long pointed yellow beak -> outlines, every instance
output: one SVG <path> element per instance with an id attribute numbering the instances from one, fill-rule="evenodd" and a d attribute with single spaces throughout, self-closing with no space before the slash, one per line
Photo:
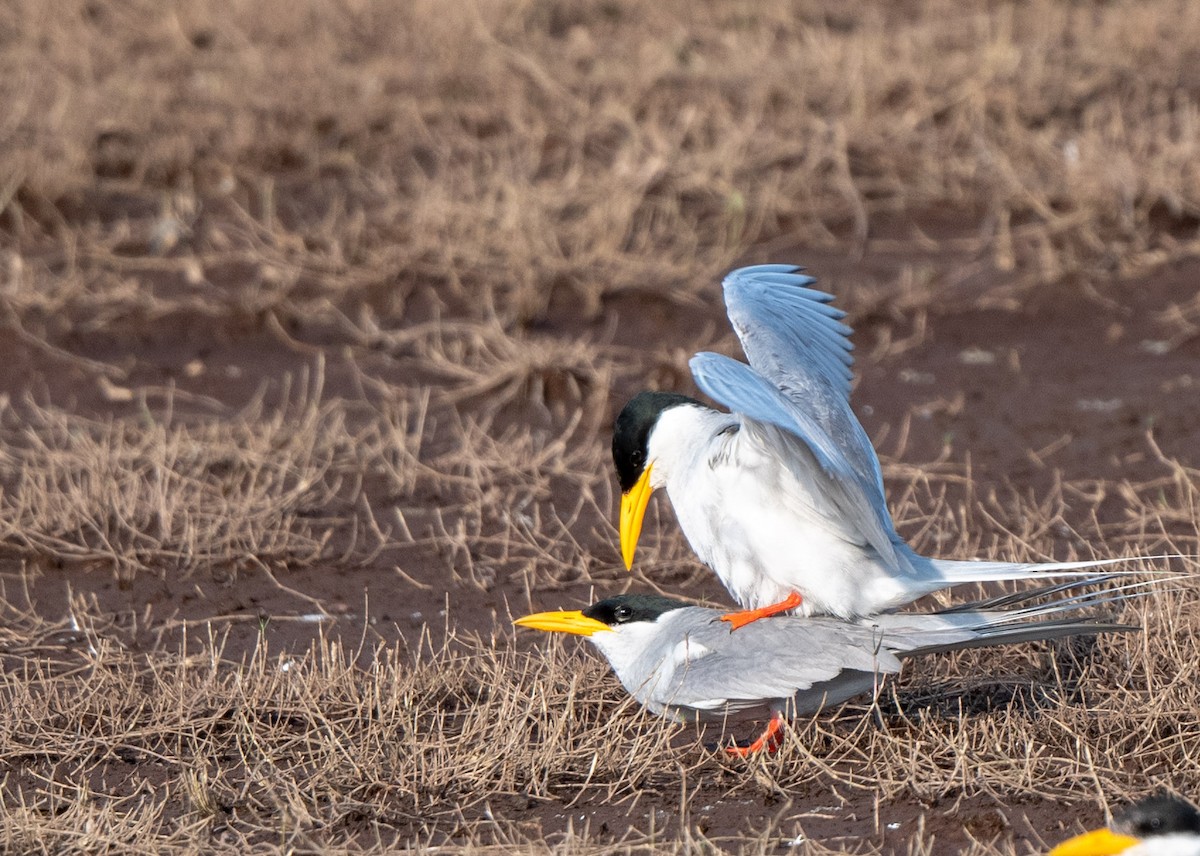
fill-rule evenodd
<path id="1" fill-rule="evenodd" d="M 1049 856 L 1114 856 L 1121 853 L 1139 843 L 1138 839 L 1129 836 L 1117 834 L 1107 829 L 1100 829 L 1071 838 L 1051 850 Z"/>
<path id="2" fill-rule="evenodd" d="M 631 570 L 646 508 L 653 489 L 650 485 L 650 479 L 653 463 L 649 462 L 645 467 L 637 482 L 630 490 L 622 495 L 620 514 L 620 541 L 622 556 L 627 570 Z"/>
<path id="3" fill-rule="evenodd" d="M 589 617 L 577 611 L 552 611 L 533 614 L 515 620 L 514 624 L 535 629 L 552 632 L 561 632 L 584 636 L 589 636 L 601 631 L 611 631 L 611 627 L 603 622 Z"/>

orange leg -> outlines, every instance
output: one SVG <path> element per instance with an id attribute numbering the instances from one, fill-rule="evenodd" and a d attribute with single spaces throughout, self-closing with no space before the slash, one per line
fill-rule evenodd
<path id="1" fill-rule="evenodd" d="M 784 728 L 782 714 L 775 712 L 765 730 L 760 736 L 747 746 L 734 745 L 726 748 L 726 752 L 732 755 L 744 758 L 764 750 L 773 755 L 779 748 L 782 743 L 784 734 Z"/>
<path id="2" fill-rule="evenodd" d="M 794 609 L 802 603 L 802 598 L 798 593 L 794 592 L 783 601 L 763 607 L 749 610 L 727 613 L 721 616 L 721 620 L 729 622 L 731 626 L 731 632 L 757 620 Z"/>

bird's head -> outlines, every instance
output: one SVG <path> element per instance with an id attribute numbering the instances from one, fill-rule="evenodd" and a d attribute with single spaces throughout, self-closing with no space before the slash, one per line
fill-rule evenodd
<path id="1" fill-rule="evenodd" d="M 1125 809 L 1114 816 L 1111 828 L 1098 829 L 1073 838 L 1057 846 L 1050 852 L 1050 856 L 1116 856 L 1150 840 L 1160 846 L 1155 849 L 1145 849 L 1145 853 L 1200 853 L 1200 814 L 1194 805 L 1177 796 L 1164 794 L 1150 797 Z"/>
<path id="2" fill-rule="evenodd" d="M 515 620 L 515 625 L 551 632 L 560 632 L 589 637 L 599 634 L 624 633 L 640 625 L 648 626 L 656 623 L 661 616 L 673 610 L 688 606 L 687 603 L 656 595 L 644 594 L 625 594 L 604 599 L 582 610 L 561 610 L 536 613 Z"/>
<path id="3" fill-rule="evenodd" d="M 626 594 L 605 599 L 579 611 L 557 611 L 537 613 L 517 619 L 514 624 L 541 630 L 586 636 L 606 658 L 618 678 L 628 691 L 644 703 L 654 684 L 653 678 L 664 654 L 662 634 L 666 625 L 660 619 L 689 604 L 656 595 L 640 594 Z"/>
<path id="4" fill-rule="evenodd" d="M 675 393 L 646 391 L 636 395 L 623 407 L 615 422 L 612 446 L 613 460 L 622 494 L 619 531 L 622 556 L 627 570 L 631 568 L 647 504 L 656 485 L 653 480 L 656 457 L 652 449 L 652 439 L 656 425 L 664 411 L 682 405 L 698 405 L 697 400 Z"/>

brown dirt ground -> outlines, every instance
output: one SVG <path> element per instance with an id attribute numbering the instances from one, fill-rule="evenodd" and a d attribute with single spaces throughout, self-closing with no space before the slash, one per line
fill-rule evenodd
<path id="1" fill-rule="evenodd" d="M 898 527 L 923 551 L 958 557 L 1019 548 L 1034 554 L 1196 552 L 1195 468 L 1200 467 L 1200 197 L 1195 179 L 1198 13 L 1168 4 L 761 3 L 525 2 L 482 3 L 447 14 L 439 3 L 186 4 L 74 2 L 53 14 L 26 0 L 0 12 L 0 142 L 0 525 L 0 660 L 12 694 L 53 674 L 79 693 L 119 672 L 148 687 L 173 656 L 219 659 L 226 680 L 337 640 L 361 676 L 394 655 L 411 674 L 435 639 L 468 656 L 516 650 L 553 663 L 563 650 L 513 631 L 510 618 L 639 586 L 724 603 L 721 587 L 687 556 L 663 497 L 654 501 L 634 575 L 619 567 L 607 449 L 614 412 L 645 385 L 691 391 L 685 360 L 701 347 L 735 352 L 715 277 L 737 263 L 802 262 L 851 314 L 858 356 L 855 406 L 880 452 Z M 727 849 L 778 853 L 799 834 L 833 851 L 944 853 L 995 840 L 1002 853 L 1036 851 L 1104 815 L 1095 797 L 1197 783 L 1194 710 L 1131 740 L 1151 762 L 1108 756 L 1069 782 L 989 782 L 986 751 L 950 764 L 935 786 L 857 763 L 817 764 L 861 730 L 920 745 L 910 709 L 946 732 L 1000 710 L 1030 726 L 1060 720 L 1040 686 L 1094 664 L 1085 646 L 970 660 L 964 674 L 919 665 L 878 707 L 853 706 L 808 729 L 814 755 L 781 770 L 713 760 L 687 731 L 673 733 L 670 765 L 635 782 L 592 781 L 586 759 L 538 791 L 503 787 L 476 800 L 447 783 L 373 791 L 346 812 L 340 794 L 314 794 L 310 838 L 271 837 L 303 812 L 262 795 L 258 773 L 227 763 L 227 804 L 208 808 L 184 775 L 203 750 L 155 755 L 139 737 L 91 747 L 93 720 L 47 723 L 80 744 L 28 747 L 38 708 L 16 710 L 0 741 L 2 809 L 35 831 L 73 825 L 74 783 L 123 807 L 87 825 L 88 849 L 226 848 L 564 847 L 584 828 L 587 845 L 684 851 L 700 837 Z M 649 729 L 596 667 L 577 672 L 600 687 L 573 716 L 645 737 Z M 163 796 L 162 830 L 121 832 L 132 801 Z M 1123 663 L 1100 648 L 1098 673 L 1114 683 Z M 129 669 L 106 666 L 91 648 L 102 641 Z M 303 792 L 309 770 L 286 769 L 290 793 Z M 977 662 L 1013 668 L 992 678 L 969 673 Z M 463 753 L 489 751 L 447 726 Z M 216 710 L 211 731 L 232 728 L 233 713 Z M 122 491 L 137 492 L 149 512 L 124 507 Z M 184 477 L 158 493 L 153 478 L 174 471 Z M 1082 737 L 1062 769 L 1082 770 Z M 567 669 L 594 656 L 568 646 Z M 196 508 L 173 508 L 173 496 L 197 496 Z M 1063 704 L 1086 712 L 1082 690 Z"/>
<path id="2" fill-rule="evenodd" d="M 1057 481 L 1145 482 L 1165 472 L 1147 434 L 1166 455 L 1190 465 L 1200 444 L 1200 423 L 1195 419 L 1200 343 L 1195 336 L 1178 341 L 1171 310 L 1195 298 L 1200 263 L 1181 263 L 1143 281 L 1069 286 L 1016 294 L 995 307 L 977 308 L 970 289 L 1002 294 L 1003 278 L 982 276 L 919 318 L 880 301 L 874 311 L 854 318 L 861 380 L 854 399 L 883 455 L 918 466 L 968 461 L 977 492 L 1042 494 Z M 109 571 L 71 566 L 29 574 L 15 557 L 5 561 L 7 581 L 20 580 L 31 610 L 51 618 L 61 614 L 70 592 L 94 594 L 99 611 L 124 623 L 130 615 L 151 614 L 130 644 L 149 652 L 174 638 L 162 626 L 182 620 L 200 627 L 213 618 L 229 631 L 225 654 L 236 661 L 265 640 L 271 653 L 306 650 L 322 626 L 285 620 L 322 606 L 338 618 L 324 631 L 403 645 L 428 622 L 461 631 L 508 635 L 510 616 L 532 609 L 582 605 L 596 589 L 592 583 L 564 584 L 549 592 L 523 574 L 496 575 L 489 587 L 449 583 L 446 558 L 421 547 L 390 552 L 363 563 L 322 563 L 287 570 L 282 580 L 244 570 L 234 578 L 198 573 L 181 580 L 144 573 L 122 582 Z M 1067 822 L 1056 799 L 1002 802 L 986 797 L 924 803 L 902 800 L 878 804 L 871 794 L 812 788 L 785 796 L 726 798 L 728 781 L 695 782 L 692 823 L 710 837 L 738 836 L 782 818 L 829 846 L 873 845 L 905 848 L 916 828 L 947 847 L 1006 832 L 1019 843 L 1035 830 L 1052 842 L 1069 823 L 1101 820 L 1099 810 L 1075 809 Z M 134 342 L 102 334 L 72 337 L 56 344 L 78 357 L 130 364 L 129 386 L 163 384 L 237 408 L 259 387 L 275 388 L 283 375 L 299 372 L 313 360 L 308 348 L 261 330 L 227 331 L 216 337 L 185 319 L 139 331 Z M 692 348 L 699 331 L 725 331 L 716 287 L 707 305 L 680 307 L 645 296 L 622 299 L 595 320 L 563 312 L 545 324 L 544 335 L 564 338 L 609 336 L 632 343 L 651 339 L 657 348 Z M 678 795 L 647 793 L 634 810 L 581 799 L 571 807 L 531 799 L 489 808 L 524 830 L 548 836 L 585 823 L 602 840 L 646 827 L 678 828 Z M 11 339 L 3 343 L 4 391 L 16 401 L 27 394 L 71 405 L 78 414 L 106 417 L 123 413 L 99 395 L 93 378 L 82 377 L 35 348 Z M 356 355 L 354 367 L 336 358 L 341 342 L 301 324 L 288 332 L 299 342 L 318 342 L 328 357 L 325 397 L 359 397 L 358 373 L 404 384 L 393 365 Z M 922 263 L 922 258 L 891 253 L 861 260 L 809 254 L 804 260 L 833 288 L 865 267 L 884 270 Z M 610 532 L 597 546 L 607 592 L 627 588 Z M 722 591 L 706 573 L 677 572 L 689 594 L 722 603 Z M 607 402 L 608 418 L 636 385 L 625 385 Z M 203 378 L 188 378 L 183 367 L 197 358 L 207 365 Z M 609 436 L 602 430 L 575 440 L 605 446 Z M 670 527 L 668 507 L 658 499 L 662 520 L 650 526 Z M 390 497 L 381 489 L 373 504 L 385 507 Z M 672 580 L 655 579 L 668 590 L 681 590 Z M 397 566 L 418 586 L 397 578 Z"/>

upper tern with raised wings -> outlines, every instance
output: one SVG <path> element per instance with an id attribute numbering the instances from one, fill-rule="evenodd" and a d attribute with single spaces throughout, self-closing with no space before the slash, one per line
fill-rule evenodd
<path id="1" fill-rule="evenodd" d="M 685 395 L 643 391 L 628 402 L 616 420 L 612 452 L 621 488 L 620 537 L 624 563 L 630 569 L 649 496 L 665 486 L 685 536 L 698 557 L 711 568 L 744 610 L 725 617 L 735 628 L 767 615 L 792 610 L 851 618 L 877 614 L 938 590 L 965 583 L 1086 574 L 1086 569 L 1118 560 L 1030 563 L 941 560 L 918 555 L 896 532 L 886 504 L 879 459 L 850 405 L 852 348 L 843 312 L 831 306 L 832 295 L 808 287 L 816 281 L 792 265 L 762 265 L 734 270 L 723 283 L 727 313 L 750 364 L 713 353 L 699 353 L 689 362 L 698 388 L 732 412 L 721 412 Z"/>

